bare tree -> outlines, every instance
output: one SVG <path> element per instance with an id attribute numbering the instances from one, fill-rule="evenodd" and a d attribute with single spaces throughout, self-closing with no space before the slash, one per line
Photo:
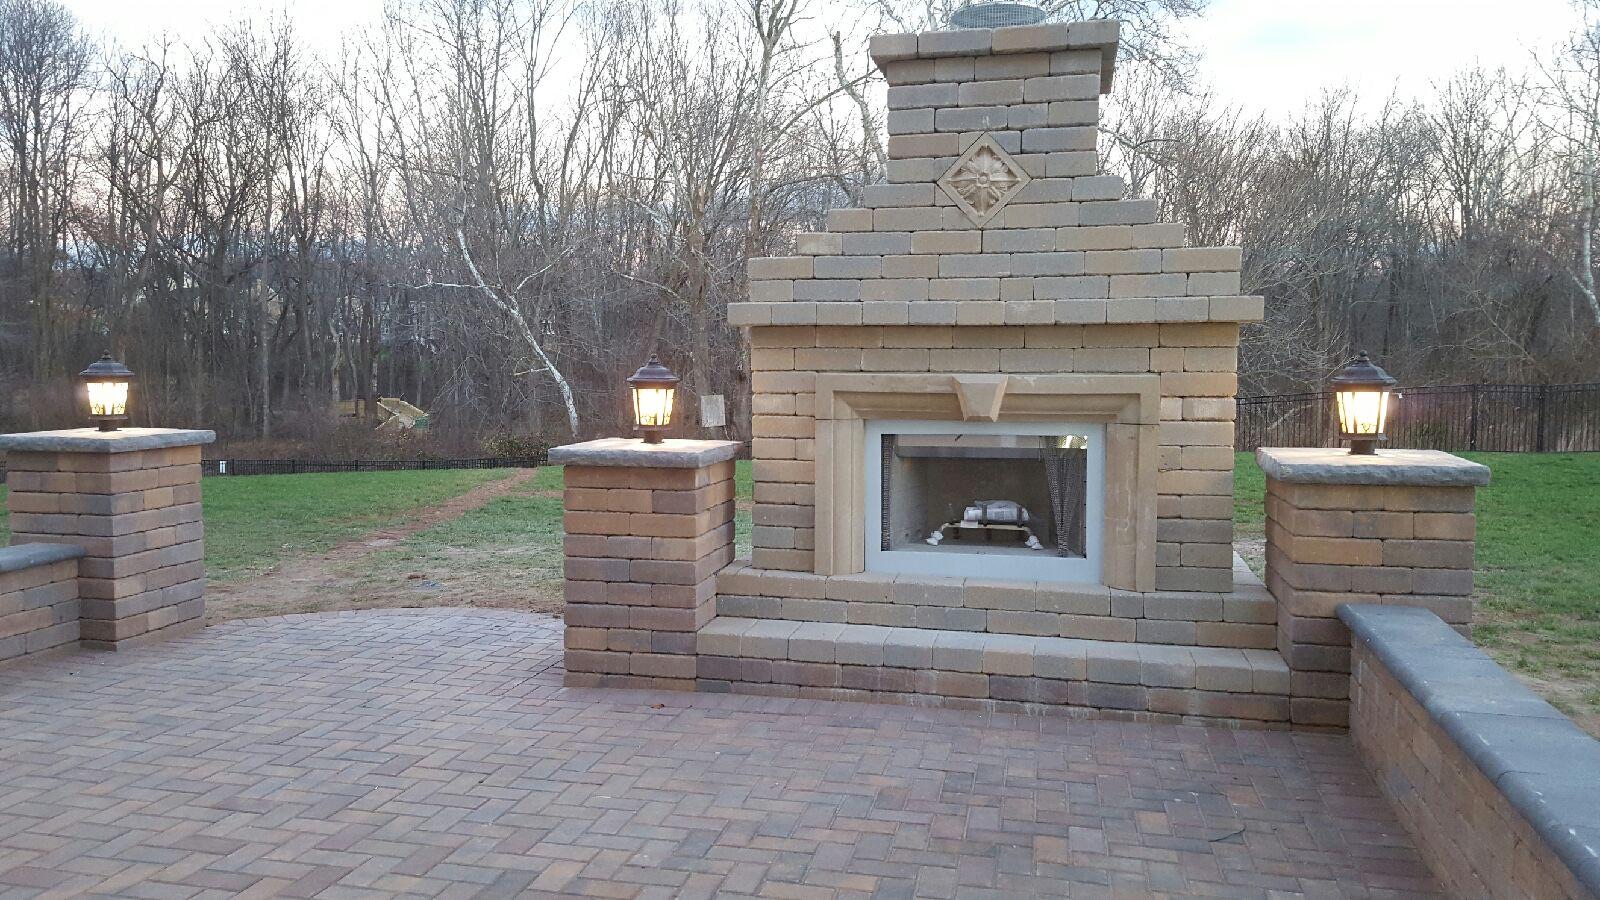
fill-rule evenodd
<path id="1" fill-rule="evenodd" d="M 54 0 L 5 0 L 0 3 L 0 139 L 4 139 L 6 168 L 5 195 L 7 242 L 15 285 L 30 310 L 35 380 L 52 374 L 60 347 L 60 311 L 54 272 L 65 250 L 86 127 L 84 109 L 91 84 L 90 48 L 70 14 Z"/>
<path id="2" fill-rule="evenodd" d="M 1600 298 L 1596 289 L 1596 269 L 1600 264 L 1595 251 L 1596 234 L 1600 229 L 1600 131 L 1600 2 L 1585 0 L 1579 5 L 1584 12 L 1581 26 L 1560 49 L 1541 60 L 1541 97 L 1550 114 L 1545 122 L 1545 135 L 1556 148 L 1575 197 L 1570 214 L 1572 247 L 1566 269 L 1586 305 L 1590 327 L 1600 329 Z"/>
<path id="3" fill-rule="evenodd" d="M 0 0 L 0 366 L 0 428 L 70 422 L 70 373 L 109 344 L 142 374 L 140 416 L 214 424 L 229 438 L 371 447 L 375 400 L 399 395 L 432 412 L 435 436 L 465 450 L 484 437 L 554 440 L 627 428 L 624 377 L 654 349 L 685 375 L 680 434 L 696 434 L 695 399 L 710 392 L 729 395 L 733 437 L 748 434 L 747 348 L 726 319 L 726 304 L 745 298 L 747 259 L 790 252 L 794 233 L 818 228 L 827 209 L 853 202 L 886 168 L 879 130 L 884 113 L 861 47 L 879 14 L 942 16 L 943 6 L 856 0 L 855 18 L 808 0 L 740 0 L 736 6 L 660 0 L 398 0 L 376 26 L 349 37 L 336 59 L 310 52 L 285 18 L 238 22 L 193 41 L 90 52 L 72 18 L 48 0 Z M 1280 122 L 1228 108 L 1190 81 L 1171 31 L 1199 2 L 1053 3 L 1057 18 L 1121 15 L 1128 52 L 1103 136 L 1104 161 L 1200 244 L 1240 243 L 1246 250 L 1242 289 L 1267 295 L 1267 322 L 1247 330 L 1240 357 L 1246 391 L 1314 386 L 1355 347 L 1375 348 L 1406 381 L 1596 378 L 1594 259 L 1598 41 L 1592 20 L 1525 85 L 1499 72 L 1467 70 L 1415 101 L 1366 106 L 1339 90 L 1310 100 L 1301 114 Z M 367 420 L 336 420 L 335 403 L 351 403 Z"/>

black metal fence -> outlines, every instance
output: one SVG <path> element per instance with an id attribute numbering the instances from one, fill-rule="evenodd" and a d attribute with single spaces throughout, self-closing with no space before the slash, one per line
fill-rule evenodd
<path id="1" fill-rule="evenodd" d="M 330 460 L 234 459 L 207 459 L 202 461 L 202 474 L 208 476 L 286 475 L 293 474 L 429 470 L 515 468 L 531 468 L 546 465 L 545 455 L 534 457 L 492 457 L 449 459 L 334 461 Z M 6 483 L 6 469 L 0 464 L 0 486 Z"/>
<path id="2" fill-rule="evenodd" d="M 1600 451 L 1600 383 L 1547 385 L 1478 384 L 1405 388 L 1396 393 L 1387 430 L 1390 446 L 1462 451 L 1542 452 Z M 1338 446 L 1331 392 L 1239 398 L 1235 449 L 1247 451 L 1263 446 Z"/>
<path id="3" fill-rule="evenodd" d="M 448 459 L 393 460 L 359 460 L 349 461 L 327 460 L 231 459 L 207 459 L 202 462 L 202 474 L 233 476 L 426 470 L 514 468 L 528 468 L 544 465 L 546 461 L 543 455 L 536 457 L 491 457 Z"/>
<path id="4" fill-rule="evenodd" d="M 288 475 L 293 474 L 466 469 L 531 468 L 544 465 L 548 462 L 544 455 L 533 457 L 490 457 L 447 459 L 393 460 L 358 460 L 350 461 L 328 460 L 258 459 L 207 459 L 202 461 L 202 474 L 208 476 Z M 6 484 L 6 469 L 0 463 L 0 485 Z"/>

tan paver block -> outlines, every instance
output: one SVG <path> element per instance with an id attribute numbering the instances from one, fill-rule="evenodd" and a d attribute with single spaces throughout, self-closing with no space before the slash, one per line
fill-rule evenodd
<path id="1" fill-rule="evenodd" d="M 1239 247 L 1193 247 L 1189 248 L 1171 248 L 1164 251 L 1163 258 L 1163 272 L 1237 272 L 1242 264 L 1242 253 Z"/>
<path id="2" fill-rule="evenodd" d="M 1037 602 L 1038 584 L 1034 582 L 1004 581 L 1000 580 L 966 579 L 962 605 L 977 608 L 1022 611 L 1035 611 Z"/>
<path id="3" fill-rule="evenodd" d="M 1418 513 L 1413 517 L 1413 535 L 1395 535 L 1399 537 L 1414 537 L 1418 539 L 1460 541 L 1471 541 L 1475 539 L 1476 529 L 1475 515 L 1468 513 Z"/>

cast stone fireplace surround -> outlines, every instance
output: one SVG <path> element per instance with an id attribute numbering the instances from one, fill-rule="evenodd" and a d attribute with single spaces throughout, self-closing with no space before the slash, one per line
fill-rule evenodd
<path id="1" fill-rule="evenodd" d="M 941 575 L 980 574 L 960 564 L 909 564 L 869 566 L 869 529 L 876 512 L 877 479 L 869 478 L 872 425 L 881 422 L 953 423 L 952 432 L 975 431 L 986 425 L 1011 425 L 1039 432 L 1076 433 L 1089 429 L 1100 440 L 1098 451 L 1090 456 L 1091 511 L 1098 513 L 1090 528 L 1096 555 L 1087 568 L 1051 568 L 1053 560 L 1006 557 L 1009 577 L 1091 582 L 1125 590 L 1153 590 L 1154 574 L 1154 546 L 1159 378 L 1152 375 L 967 375 L 832 373 L 818 376 L 816 439 L 816 574 L 827 576 L 879 571 Z"/>

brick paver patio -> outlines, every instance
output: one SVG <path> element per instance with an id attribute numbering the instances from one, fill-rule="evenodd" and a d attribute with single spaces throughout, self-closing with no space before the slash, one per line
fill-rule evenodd
<path id="1" fill-rule="evenodd" d="M 86 652 L 0 669 L 0 896 L 106 895 L 143 897 L 589 894 L 605 896 L 1145 896 L 1164 893 L 1230 896 L 1387 896 L 1433 892 L 1434 883 L 1342 736 L 1255 732 L 749 697 L 563 689 L 559 621 L 514 613 L 444 610 L 302 616 L 230 625 L 121 655 Z"/>

